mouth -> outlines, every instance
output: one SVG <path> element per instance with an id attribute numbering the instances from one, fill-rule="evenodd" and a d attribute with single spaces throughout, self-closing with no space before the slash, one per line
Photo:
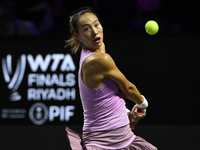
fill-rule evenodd
<path id="1" fill-rule="evenodd" d="M 101 42 L 101 38 L 100 37 L 96 37 L 94 40 L 95 43 L 100 43 Z"/>

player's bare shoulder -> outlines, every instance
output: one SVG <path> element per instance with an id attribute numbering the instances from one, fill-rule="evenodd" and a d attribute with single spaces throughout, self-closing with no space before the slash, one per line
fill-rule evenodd
<path id="1" fill-rule="evenodd" d="M 103 70 L 107 68 L 114 63 L 114 62 L 111 56 L 107 53 L 102 53 L 104 54 L 94 54 L 88 57 L 85 61 L 83 65 L 85 66 L 83 67 L 91 67 L 95 69 L 98 69 Z"/>

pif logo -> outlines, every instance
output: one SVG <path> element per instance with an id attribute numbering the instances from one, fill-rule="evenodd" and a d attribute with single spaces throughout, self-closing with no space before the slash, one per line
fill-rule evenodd
<path id="1" fill-rule="evenodd" d="M 36 125 L 41 125 L 45 123 L 47 121 L 48 117 L 48 110 L 47 106 L 42 103 L 36 103 L 33 105 L 32 106 L 29 111 L 29 117 L 32 122 Z"/>
<path id="2" fill-rule="evenodd" d="M 70 119 L 70 118 L 74 116 L 74 112 L 73 111 L 75 110 L 75 106 L 71 105 L 65 106 L 49 106 L 49 109 L 45 104 L 41 103 L 36 103 L 32 105 L 29 111 L 29 118 L 32 122 L 33 124 L 37 125 L 41 125 L 43 124 L 49 119 L 50 122 L 54 121 L 55 118 L 59 118 L 59 119 L 61 122 L 66 121 L 67 123 Z"/>

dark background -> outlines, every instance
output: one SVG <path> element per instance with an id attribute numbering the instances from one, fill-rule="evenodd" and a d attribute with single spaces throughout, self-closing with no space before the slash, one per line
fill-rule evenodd
<path id="1" fill-rule="evenodd" d="M 118 67 L 132 83 L 136 85 L 139 90 L 149 100 L 149 106 L 146 117 L 140 121 L 134 132 L 137 135 L 141 136 L 162 150 L 174 149 L 188 149 L 195 150 L 199 149 L 199 139 L 200 127 L 199 114 L 200 112 L 198 107 L 199 103 L 199 58 L 200 42 L 198 20 L 199 16 L 198 3 L 195 1 L 181 1 L 177 0 L 173 1 L 167 1 L 161 0 L 161 5 L 156 11 L 149 13 L 143 12 L 143 21 L 139 20 L 135 11 L 137 8 L 136 1 L 116 1 L 113 3 L 103 0 L 98 2 L 98 5 L 94 5 L 92 1 L 63 1 L 61 6 L 65 11 L 60 23 L 51 30 L 43 32 L 39 35 L 1 35 L 0 40 L 1 59 L 9 53 L 18 55 L 19 56 L 23 53 L 27 54 L 48 53 L 69 53 L 69 49 L 64 49 L 64 41 L 69 37 L 68 18 L 72 11 L 79 7 L 88 5 L 93 7 L 98 13 L 104 29 L 104 40 L 107 52 L 113 57 Z M 1 133 L 0 140 L 0 145 L 2 150 L 41 150 L 46 149 L 50 150 L 59 149 L 70 149 L 66 137 L 65 126 L 68 126 L 77 132 L 81 133 L 82 123 L 82 109 L 76 111 L 77 116 L 70 122 L 61 122 L 48 123 L 40 126 L 36 126 L 30 123 L 14 121 L 10 122 L 1 122 L 0 129 Z M 151 19 L 155 20 L 159 23 L 160 31 L 155 35 L 151 36 L 145 33 L 144 27 L 145 21 Z M 1 74 L 1 109 L 4 105 L 4 101 L 6 98 L 5 82 Z M 133 103 L 127 100 L 127 107 L 131 109 Z M 78 65 L 79 54 L 73 56 Z M 51 7 L 55 6 L 54 0 L 50 2 Z M 21 3 L 16 3 L 18 8 L 22 7 Z M 19 16 L 22 18 L 28 16 L 23 16 L 19 11 Z M 77 99 L 77 106 L 80 106 L 79 99 Z M 20 8 L 20 12 L 24 9 Z M 25 4 L 30 5 L 31 3 Z"/>

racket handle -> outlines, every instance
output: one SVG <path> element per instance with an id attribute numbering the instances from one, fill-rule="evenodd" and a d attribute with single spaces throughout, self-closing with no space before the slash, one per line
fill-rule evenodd
<path id="1" fill-rule="evenodd" d="M 142 110 L 139 108 L 137 108 L 137 113 L 142 114 Z"/>

